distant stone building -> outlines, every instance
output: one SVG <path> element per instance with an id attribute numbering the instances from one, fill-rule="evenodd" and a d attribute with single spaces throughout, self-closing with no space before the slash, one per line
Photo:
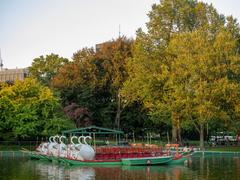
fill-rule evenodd
<path id="1" fill-rule="evenodd" d="M 3 60 L 1 56 L 1 49 L 0 51 L 0 82 L 12 82 L 18 79 L 19 80 L 23 80 L 27 77 L 29 73 L 27 68 L 23 68 L 19 69 L 18 68 L 14 69 L 4 69 L 3 66 Z"/>
<path id="2" fill-rule="evenodd" d="M 18 79 L 19 80 L 23 80 L 27 77 L 29 73 L 27 68 L 23 68 L 21 69 L 4 69 L 0 70 L 0 82 L 12 82 Z"/>
<path id="3" fill-rule="evenodd" d="M 95 45 L 95 48 L 96 52 L 100 51 L 104 46 L 110 43 L 111 42 L 103 42 L 105 43 L 100 43 Z"/>

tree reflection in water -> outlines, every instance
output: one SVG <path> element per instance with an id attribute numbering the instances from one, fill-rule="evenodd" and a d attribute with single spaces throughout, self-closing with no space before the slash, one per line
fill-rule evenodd
<path id="1" fill-rule="evenodd" d="M 164 180 L 197 179 L 239 179 L 240 175 L 240 156 L 207 156 L 203 156 L 193 157 L 192 161 L 188 161 L 188 164 L 184 165 L 172 166 L 125 166 L 103 167 L 99 166 L 93 167 L 80 167 L 66 166 L 52 163 L 48 162 L 14 159 L 2 159 L 0 162 L 0 179 L 14 179 L 19 180 L 32 179 L 36 180 L 51 179 L 56 179 L 85 180 L 89 180 L 93 179 L 100 180 L 113 180 L 131 179 L 135 180 L 142 179 L 148 179 L 155 180 L 160 179 Z"/>
<path id="2" fill-rule="evenodd" d="M 104 167 L 80 167 L 62 166 L 54 165 L 56 164 L 38 162 L 36 165 L 36 170 L 40 176 L 45 177 L 57 179 L 92 180 L 90 179 L 109 180 L 134 179 L 138 180 L 139 179 L 152 179 L 150 180 L 159 179 L 167 179 L 180 180 L 183 172 L 188 170 L 188 168 L 182 165 L 178 166 L 126 166 Z"/>

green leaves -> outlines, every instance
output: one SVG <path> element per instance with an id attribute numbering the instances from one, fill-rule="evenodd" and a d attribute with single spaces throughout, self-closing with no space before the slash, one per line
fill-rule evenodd
<path id="1" fill-rule="evenodd" d="M 8 86 L 3 87 L 0 91 L 0 109 L 1 113 L 0 124 L 0 130 L 2 133 L 5 131 L 11 132 L 15 137 L 20 138 L 29 138 L 39 136 L 47 135 L 44 129 L 49 126 L 49 119 L 52 119 L 56 117 L 56 111 L 59 106 L 58 99 L 54 97 L 52 91 L 47 87 L 43 86 L 34 79 L 28 78 L 23 81 L 15 81 L 14 85 Z M 58 126 L 63 127 L 66 125 L 65 121 L 67 122 L 65 118 L 56 118 L 55 123 L 61 123 L 61 125 L 55 125 Z M 50 132 L 59 132 L 62 128 L 55 128 Z M 70 125 L 70 120 L 68 122 Z"/>
<path id="2" fill-rule="evenodd" d="M 30 68 L 30 74 L 44 84 L 57 88 L 61 93 L 63 108 L 74 102 L 80 107 L 78 115 L 83 116 L 81 110 L 88 109 L 95 124 L 100 125 L 112 126 L 115 115 L 115 123 L 119 124 L 121 118 L 125 128 L 132 131 L 136 123 L 140 127 L 145 125 L 145 118 L 148 125 L 163 125 L 167 127 L 171 125 L 180 130 L 181 127 L 186 128 L 195 125 L 196 129 L 203 133 L 204 125 L 209 124 L 214 126 L 221 123 L 227 124 L 238 123 L 240 116 L 240 101 L 239 97 L 240 67 L 239 59 L 240 33 L 238 22 L 232 17 L 225 17 L 217 12 L 213 6 L 196 0 L 161 0 L 159 4 L 153 5 L 149 14 L 149 21 L 147 25 L 147 33 L 139 28 L 135 41 L 122 37 L 97 45 L 95 50 L 91 48 L 84 48 L 76 52 L 73 56 L 73 61 L 69 62 L 65 59 L 53 54 L 36 58 Z M 10 127 L 17 136 L 27 137 L 34 133 L 45 134 L 52 133 L 66 127 L 65 121 L 55 114 L 56 109 L 59 105 L 59 99 L 53 96 L 50 89 L 42 86 L 33 80 L 27 80 L 23 83 L 17 82 L 12 86 L 1 86 L 0 97 L 0 110 L 2 114 L 0 128 L 5 129 Z M 143 115 L 136 113 L 141 110 Z M 150 116 L 152 122 L 147 121 Z M 75 119 L 85 119 L 81 117 Z"/>
<path id="3" fill-rule="evenodd" d="M 89 109 L 95 122 L 100 125 L 103 124 L 111 125 L 118 105 L 117 100 L 119 92 L 127 77 L 126 64 L 127 58 L 132 57 L 132 47 L 133 41 L 124 37 L 120 37 L 117 39 L 105 42 L 97 45 L 96 52 L 91 48 L 85 48 L 78 51 L 74 54 L 72 62 L 64 65 L 54 77 L 52 82 L 53 86 L 57 88 L 62 92 L 63 101 L 64 107 L 74 102 L 83 108 Z"/>
<path id="4" fill-rule="evenodd" d="M 60 117 L 54 116 L 52 118 L 48 119 L 45 125 L 44 126 L 44 130 L 42 131 L 42 135 L 47 136 L 52 135 L 58 133 L 62 132 L 60 131 L 76 128 L 76 126 L 74 126 L 74 124 L 67 120 Z"/>
<path id="5" fill-rule="evenodd" d="M 134 46 L 133 57 L 127 61 L 127 68 L 129 77 L 125 83 L 121 93 L 127 99 L 132 102 L 141 100 L 145 108 L 149 110 L 151 116 L 158 120 L 166 123 L 172 121 L 172 126 L 179 128 L 183 124 L 195 124 L 202 128 L 207 123 L 216 119 L 231 123 L 234 116 L 237 122 L 238 110 L 236 109 L 239 105 L 239 72 L 240 68 L 239 64 L 239 27 L 232 17 L 228 17 L 225 24 L 225 17 L 217 13 L 216 9 L 212 6 L 201 2 L 184 0 L 163 0 L 158 5 L 153 5 L 152 10 L 149 14 L 150 21 L 147 24 L 148 31 L 144 32 L 140 29 L 137 33 L 137 37 Z"/>
<path id="6" fill-rule="evenodd" d="M 39 57 L 34 59 L 31 67 L 29 67 L 29 72 L 31 77 L 35 78 L 45 85 L 50 85 L 50 83 L 53 77 L 58 71 L 60 67 L 61 67 L 68 62 L 68 59 L 61 57 L 55 54 L 49 54 L 51 55 L 46 55 L 46 57 L 42 56 Z"/>

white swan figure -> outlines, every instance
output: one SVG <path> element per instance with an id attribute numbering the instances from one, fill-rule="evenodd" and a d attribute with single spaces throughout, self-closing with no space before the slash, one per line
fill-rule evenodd
<path id="1" fill-rule="evenodd" d="M 82 145 L 83 145 L 81 141 L 82 138 L 84 138 L 84 136 L 80 136 L 78 139 L 78 145 L 77 143 L 76 148 L 80 151 Z"/>
<path id="2" fill-rule="evenodd" d="M 71 143 L 68 147 L 69 153 L 69 157 L 73 159 L 82 160 L 83 160 L 79 153 L 79 147 L 78 149 L 79 145 L 80 144 L 75 144 L 73 140 L 73 139 L 77 139 L 77 136 L 72 136 L 71 139 Z"/>
<path id="3" fill-rule="evenodd" d="M 58 144 L 56 138 L 60 138 L 58 137 L 60 136 L 56 135 L 52 138 L 54 140 L 50 142 L 48 148 L 49 146 L 48 150 L 49 148 L 49 155 L 58 156 Z"/>
<path id="4" fill-rule="evenodd" d="M 80 154 L 84 160 L 93 160 L 95 157 L 95 152 L 93 148 L 86 142 L 86 139 L 92 139 L 91 136 L 86 136 L 85 138 L 84 136 L 83 142 L 84 140 L 84 144 L 81 145 Z"/>
<path id="5" fill-rule="evenodd" d="M 80 136 L 78 139 L 78 144 L 75 144 L 75 148 L 77 155 L 76 154 L 76 159 L 80 160 L 84 160 L 84 159 L 81 154 L 81 149 L 83 145 L 83 143 L 81 141 L 82 138 L 84 138 L 84 136 Z"/>
<path id="6" fill-rule="evenodd" d="M 70 142 L 71 140 L 71 144 L 75 145 L 74 141 L 73 140 L 73 139 L 77 139 L 77 136 L 72 136 Z"/>
<path id="7" fill-rule="evenodd" d="M 68 145 L 69 150 L 71 151 L 75 150 L 75 145 L 77 144 L 74 143 L 74 139 L 77 139 L 77 136 L 72 136 L 70 140 L 71 143 Z"/>
<path id="8" fill-rule="evenodd" d="M 49 138 L 49 142 L 43 144 L 42 149 L 42 153 L 46 155 L 49 153 L 49 145 L 54 142 L 52 142 L 53 136 L 50 136 Z"/>
<path id="9" fill-rule="evenodd" d="M 55 138 L 52 136 L 50 136 L 49 139 L 49 143 L 53 143 L 53 141 L 51 139 Z"/>
<path id="10" fill-rule="evenodd" d="M 54 137 L 52 136 L 49 137 L 49 142 L 42 142 L 36 149 L 37 151 L 44 155 L 47 155 L 49 151 L 49 150 L 48 147 L 49 149 L 49 144 L 53 142 L 52 141 L 51 139 Z"/>
<path id="11" fill-rule="evenodd" d="M 43 141 L 42 143 L 40 143 L 38 147 L 37 146 L 36 151 L 41 152 L 42 152 L 42 148 L 44 143 Z"/>
<path id="12" fill-rule="evenodd" d="M 60 136 L 59 140 L 60 144 L 65 144 L 62 140 L 62 138 L 66 139 L 66 136 Z"/>
<path id="13" fill-rule="evenodd" d="M 66 139 L 66 136 L 60 136 L 59 141 L 60 143 L 58 147 L 59 149 L 59 156 L 62 157 L 67 157 L 67 148 L 66 144 L 63 143 L 62 138 Z"/>

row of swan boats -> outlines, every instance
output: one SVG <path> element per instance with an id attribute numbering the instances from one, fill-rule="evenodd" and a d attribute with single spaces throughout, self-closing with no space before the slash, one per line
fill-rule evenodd
<path id="1" fill-rule="evenodd" d="M 80 161 L 87 160 L 93 160 L 95 156 L 95 152 L 93 148 L 86 142 L 86 139 L 92 139 L 91 136 L 82 136 L 78 137 L 76 136 L 72 136 L 70 141 L 71 143 L 67 145 L 65 144 L 63 139 L 67 139 L 66 138 L 65 136 L 61 136 L 55 135 L 57 136 L 52 136 L 49 138 L 49 142 L 45 142 L 40 144 L 36 149 L 39 154 L 49 156 L 59 157 L 68 158 L 76 160 L 82 160 Z M 77 143 L 74 142 L 74 139 L 76 139 Z"/>
<path id="2" fill-rule="evenodd" d="M 141 148 L 121 146 L 109 146 L 93 148 L 92 146 L 87 143 L 87 139 L 92 140 L 91 136 L 79 136 L 81 137 L 73 136 L 70 139 L 70 144 L 65 144 L 63 139 L 67 140 L 66 136 L 60 136 L 56 135 L 49 138 L 49 142 L 44 142 L 39 145 L 36 149 L 36 151 L 29 152 L 31 159 L 45 160 L 55 162 L 71 165 L 109 165 L 151 165 L 174 164 L 183 164 L 191 156 L 191 152 L 187 152 L 181 153 L 178 152 L 178 144 L 169 144 L 166 146 L 167 148 L 171 147 L 175 147 L 175 153 L 170 155 L 169 151 L 164 153 L 163 153 L 161 148 Z"/>

